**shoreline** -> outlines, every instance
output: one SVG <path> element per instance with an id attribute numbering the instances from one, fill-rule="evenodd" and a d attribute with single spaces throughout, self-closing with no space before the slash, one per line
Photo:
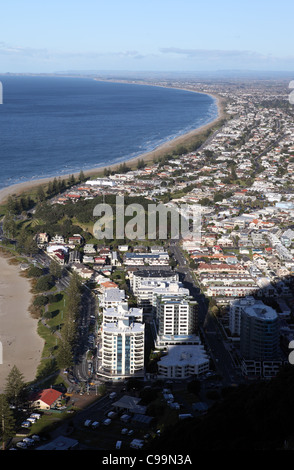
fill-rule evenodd
<path id="1" fill-rule="evenodd" d="M 37 332 L 36 320 L 32 318 L 29 312 L 30 301 L 32 296 L 30 283 L 20 275 L 19 266 L 9 264 L 9 260 L 0 252 L 0 325 L 0 338 L 3 348 L 3 364 L 0 364 L 0 394 L 8 375 L 13 365 L 17 366 L 27 381 L 34 380 L 38 366 L 41 361 L 44 342 Z M 180 145 L 188 145 L 192 143 L 193 139 L 217 125 L 225 117 L 224 104 L 224 99 L 216 95 L 208 94 L 216 100 L 218 115 L 214 120 L 176 138 L 166 142 L 149 152 L 143 153 L 130 159 L 113 164 L 83 171 L 85 176 L 89 178 L 93 176 L 102 176 L 105 169 L 114 170 L 118 169 L 120 165 L 124 163 L 131 167 L 135 167 L 140 159 L 147 163 L 176 149 Z M 72 174 L 77 177 L 80 173 L 71 173 L 67 175 L 59 175 L 29 181 L 8 186 L 0 190 L 0 205 L 5 203 L 8 197 L 12 195 L 18 196 L 47 184 L 55 178 L 69 179 Z M 193 92 L 198 90 L 185 90 Z"/>
<path id="2" fill-rule="evenodd" d="M 216 94 L 210 93 L 205 93 L 195 90 L 177 87 L 167 87 L 170 88 L 192 92 L 201 94 L 205 94 L 212 97 L 216 102 L 218 113 L 217 117 L 212 121 L 162 144 L 151 151 L 143 153 L 137 156 L 120 162 L 102 166 L 103 167 L 95 167 L 88 170 L 83 170 L 85 177 L 102 176 L 105 169 L 114 170 L 118 169 L 121 164 L 125 164 L 131 167 L 135 166 L 141 160 L 147 163 L 165 155 L 174 150 L 179 146 L 191 143 L 193 139 L 217 125 L 225 117 L 224 104 L 224 99 Z M 9 196 L 18 196 L 33 189 L 47 184 L 55 178 L 69 179 L 73 175 L 78 178 L 79 172 L 62 175 L 57 175 L 33 180 L 29 180 L 21 183 L 17 183 L 6 187 L 0 190 L 0 205 L 5 203 Z M 160 86 L 165 87 L 161 85 L 147 85 L 150 86 Z"/>

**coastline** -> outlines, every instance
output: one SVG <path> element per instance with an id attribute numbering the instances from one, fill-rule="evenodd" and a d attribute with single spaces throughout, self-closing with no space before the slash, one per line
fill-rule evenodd
<path id="1" fill-rule="evenodd" d="M 146 152 L 127 160 L 101 167 L 97 167 L 87 170 L 83 170 L 85 176 L 90 178 L 94 176 L 102 176 L 105 169 L 114 170 L 118 169 L 121 164 L 125 163 L 131 168 L 136 167 L 138 161 L 142 160 L 147 164 L 155 158 L 161 157 L 171 152 L 181 145 L 185 145 L 191 143 L 192 139 L 200 135 L 216 125 L 225 117 L 224 106 L 224 102 L 223 98 L 215 94 L 209 93 L 205 93 L 195 90 L 183 88 L 178 88 L 174 87 L 174 89 L 179 89 L 192 92 L 205 94 L 212 97 L 216 100 L 218 115 L 214 120 L 176 138 L 162 144 L 150 152 Z M 12 195 L 18 196 L 40 186 L 47 184 L 55 178 L 69 179 L 72 174 L 76 177 L 79 175 L 79 172 L 63 175 L 57 175 L 49 177 L 32 180 L 8 186 L 0 190 L 0 204 L 4 204 L 8 197 Z M 152 86 L 160 86 L 158 85 L 149 85 Z"/>
<path id="2" fill-rule="evenodd" d="M 9 264 L 9 260 L 0 252 L 0 338 L 3 348 L 3 364 L 0 364 L 0 393 L 3 393 L 6 379 L 13 365 L 17 366 L 24 377 L 26 381 L 34 380 L 37 369 L 41 359 L 44 342 L 38 334 L 36 321 L 31 316 L 29 312 L 29 306 L 32 295 L 29 280 L 21 276 L 17 265 Z M 147 163 L 171 152 L 181 145 L 190 145 L 193 139 L 217 125 L 225 116 L 223 99 L 216 95 L 208 94 L 216 100 L 218 115 L 214 120 L 163 144 L 151 151 L 125 161 L 84 171 L 85 177 L 103 176 L 104 169 L 117 170 L 122 163 L 126 163 L 131 168 L 136 167 L 139 160 L 143 160 Z M 54 176 L 37 180 L 33 180 L 9 186 L 0 190 L 0 205 L 4 203 L 10 195 L 18 196 L 44 185 L 53 180 Z M 67 179 L 73 174 L 76 178 L 79 173 L 71 173 L 67 175 L 57 175 L 54 177 Z M 185 90 L 193 92 L 198 90 Z"/>

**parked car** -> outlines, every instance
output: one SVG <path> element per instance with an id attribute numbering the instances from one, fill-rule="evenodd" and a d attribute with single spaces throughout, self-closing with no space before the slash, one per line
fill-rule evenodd
<path id="1" fill-rule="evenodd" d="M 27 448 L 27 444 L 21 441 L 20 441 L 16 443 L 16 447 L 21 448 L 25 448 L 23 449 Z"/>
<path id="2" fill-rule="evenodd" d="M 27 438 L 29 437 L 25 438 L 24 437 L 23 442 L 27 444 L 27 446 L 30 446 L 35 444 L 35 440 L 31 438 Z"/>
<path id="3" fill-rule="evenodd" d="M 35 424 L 37 420 L 35 419 L 37 418 L 33 418 L 29 417 L 28 419 L 27 417 L 27 421 L 33 423 L 31 424 Z"/>
<path id="4" fill-rule="evenodd" d="M 21 425 L 21 427 L 28 428 L 33 424 L 29 421 L 24 421 Z"/>

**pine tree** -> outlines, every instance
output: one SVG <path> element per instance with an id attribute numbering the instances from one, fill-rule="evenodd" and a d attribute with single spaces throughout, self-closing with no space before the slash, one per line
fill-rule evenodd
<path id="1" fill-rule="evenodd" d="M 62 369 L 66 369 L 72 366 L 73 364 L 73 353 L 71 345 L 69 342 L 62 340 L 59 344 L 57 356 L 57 360 L 58 366 Z"/>
<path id="2" fill-rule="evenodd" d="M 5 450 L 5 444 L 8 440 L 14 436 L 15 432 L 15 421 L 13 415 L 13 413 L 9 406 L 9 402 L 4 394 L 0 394 L 0 437 L 2 441 L 3 450 Z"/>
<path id="3" fill-rule="evenodd" d="M 84 182 L 85 180 L 85 176 L 83 171 L 81 169 L 79 176 L 79 180 L 80 182 Z"/>
<path id="4" fill-rule="evenodd" d="M 23 402 L 25 394 L 25 384 L 23 376 L 17 367 L 14 365 L 11 370 L 7 377 L 4 391 L 7 398 L 8 402 L 15 405 Z"/>

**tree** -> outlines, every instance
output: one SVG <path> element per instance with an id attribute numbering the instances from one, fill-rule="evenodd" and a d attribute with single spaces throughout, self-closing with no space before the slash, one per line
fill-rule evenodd
<path id="1" fill-rule="evenodd" d="M 39 249 L 36 241 L 32 236 L 28 236 L 25 241 L 24 246 L 24 251 L 27 255 L 31 257 L 33 254 L 37 254 L 39 251 Z"/>
<path id="2" fill-rule="evenodd" d="M 23 402 L 25 397 L 25 384 L 24 380 L 23 375 L 15 365 L 14 365 L 11 370 L 7 377 L 6 381 L 5 390 L 5 394 L 9 403 L 15 405 L 19 404 Z"/>
<path id="3" fill-rule="evenodd" d="M 85 177 L 84 173 L 81 169 L 79 176 L 79 180 L 80 182 L 84 182 L 86 178 Z"/>
<path id="4" fill-rule="evenodd" d="M 69 317 L 72 320 L 76 319 L 77 315 L 78 315 L 81 302 L 81 282 L 77 274 L 74 272 L 71 277 L 69 285 L 66 292 L 68 300 L 66 306 L 66 310 Z"/>
<path id="5" fill-rule="evenodd" d="M 38 202 L 42 202 L 46 200 L 46 195 L 44 190 L 42 186 L 40 186 L 39 188 L 38 186 L 37 194 L 37 198 Z"/>
<path id="6" fill-rule="evenodd" d="M 6 441 L 13 437 L 15 432 L 15 421 L 13 415 L 13 413 L 9 406 L 9 404 L 7 398 L 4 394 L 0 394 L 0 436 L 2 440 L 3 446 L 3 450 L 5 450 L 5 445 Z"/>
<path id="7" fill-rule="evenodd" d="M 139 159 L 137 165 L 137 169 L 142 169 L 146 166 L 144 161 L 143 159 Z"/>
<path id="8" fill-rule="evenodd" d="M 68 341 L 62 340 L 59 344 L 57 358 L 57 362 L 58 366 L 62 369 L 66 369 L 72 366 L 73 364 L 73 351 L 71 345 Z"/>
<path id="9" fill-rule="evenodd" d="M 13 217 L 9 212 L 5 217 L 3 223 L 3 231 L 5 235 L 9 238 L 13 238 L 16 236 L 17 230 L 17 226 L 15 221 Z"/>
<path id="10" fill-rule="evenodd" d="M 49 275 L 45 275 L 39 278 L 36 284 L 35 289 L 38 292 L 43 292 L 48 291 L 53 287 L 54 283 L 53 279 L 51 274 L 47 274 Z"/>
<path id="11" fill-rule="evenodd" d="M 60 279 L 62 276 L 62 268 L 57 262 L 53 260 L 50 264 L 49 271 L 52 276 L 57 279 Z"/>

